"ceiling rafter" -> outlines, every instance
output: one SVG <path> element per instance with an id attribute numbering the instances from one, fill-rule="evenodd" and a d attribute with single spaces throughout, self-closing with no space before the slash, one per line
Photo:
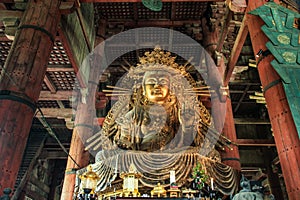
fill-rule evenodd
<path id="1" fill-rule="evenodd" d="M 269 125 L 270 123 L 270 121 L 265 119 L 249 118 L 234 118 L 234 121 L 236 125 Z"/>
<path id="2" fill-rule="evenodd" d="M 50 91 L 52 93 L 56 93 L 57 90 L 55 86 L 47 74 L 45 74 L 44 78 L 44 82 Z"/>
<path id="3" fill-rule="evenodd" d="M 58 118 L 72 118 L 73 112 L 71 108 L 41 108 L 43 115 L 43 117 Z M 39 120 L 42 117 L 40 113 L 36 113 L 38 114 L 36 115 Z"/>
<path id="4" fill-rule="evenodd" d="M 247 85 L 243 93 L 238 102 L 238 103 L 234 109 L 234 111 L 232 112 L 236 113 L 244 99 L 247 93 L 250 88 L 250 85 Z"/>
<path id="5" fill-rule="evenodd" d="M 73 94 L 73 91 L 68 90 L 64 90 L 64 91 L 59 90 L 54 93 L 54 94 L 49 91 L 41 91 L 39 98 L 39 100 L 66 100 L 70 100 L 70 96 L 71 98 Z"/>
<path id="6" fill-rule="evenodd" d="M 244 16 L 242 24 L 240 28 L 237 36 L 232 50 L 231 53 L 228 64 L 225 71 L 224 78 L 224 84 L 226 87 L 229 83 L 229 81 L 235 66 L 237 62 L 243 46 L 245 42 L 246 38 L 248 34 L 248 29 L 246 16 Z"/>
<path id="7" fill-rule="evenodd" d="M 47 70 L 47 72 L 54 72 L 58 71 L 65 72 L 72 72 L 74 71 L 74 67 L 73 69 L 72 65 L 68 65 L 64 64 L 65 65 L 48 65 Z"/>
<path id="8" fill-rule="evenodd" d="M 225 23 L 223 25 L 221 30 L 221 34 L 219 38 L 219 40 L 217 46 L 217 51 L 220 52 L 222 51 L 222 48 L 224 43 L 229 30 L 229 26 L 233 16 L 233 12 L 227 7 L 226 8 Z"/>
<path id="9" fill-rule="evenodd" d="M 137 21 L 129 20 L 124 21 L 122 20 L 109 21 L 108 23 L 112 25 L 117 25 L 121 23 L 126 27 L 132 28 L 135 27 L 145 27 L 149 26 L 160 27 L 178 27 L 183 26 L 187 24 L 197 24 L 201 23 L 200 19 L 192 19 L 178 20 L 174 20 L 165 19 L 161 20 L 141 20 Z"/>
<path id="10" fill-rule="evenodd" d="M 265 146 L 269 147 L 272 146 L 276 146 L 274 140 L 272 139 L 237 139 L 236 142 L 238 145 L 239 146 Z"/>

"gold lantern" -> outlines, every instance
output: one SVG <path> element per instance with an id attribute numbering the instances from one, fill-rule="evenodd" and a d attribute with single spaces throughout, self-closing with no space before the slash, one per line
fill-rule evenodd
<path id="1" fill-rule="evenodd" d="M 99 181 L 99 177 L 94 171 L 93 173 L 92 166 L 90 165 L 87 166 L 87 171 L 78 177 L 81 179 L 80 189 L 85 193 L 83 194 L 94 194 L 95 189 L 97 185 L 98 179 Z"/>
<path id="2" fill-rule="evenodd" d="M 129 172 L 126 173 L 124 172 L 121 173 L 120 176 L 123 180 L 123 196 L 128 197 L 136 197 L 140 196 L 140 193 L 138 191 L 138 180 L 141 176 L 141 174 L 137 172 L 135 167 L 132 163 L 129 168 Z"/>

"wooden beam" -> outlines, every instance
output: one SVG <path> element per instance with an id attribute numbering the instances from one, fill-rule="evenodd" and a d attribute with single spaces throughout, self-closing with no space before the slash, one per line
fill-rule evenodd
<path id="1" fill-rule="evenodd" d="M 1 0 L 1 3 L 15 3 L 14 0 Z"/>
<path id="2" fill-rule="evenodd" d="M 247 85 L 241 97 L 242 98 L 240 98 L 238 103 L 234 109 L 234 113 L 236 113 L 242 102 L 246 95 L 248 90 L 249 90 L 250 86 L 251 85 Z"/>
<path id="3" fill-rule="evenodd" d="M 238 145 L 239 146 L 259 146 L 263 147 L 264 146 L 269 147 L 274 146 L 274 147 L 276 146 L 274 140 L 272 139 L 237 139 L 236 142 Z"/>
<path id="4" fill-rule="evenodd" d="M 136 21 L 137 23 L 138 19 L 138 9 L 137 4 L 134 4 L 133 7 L 133 17 L 134 21 Z"/>
<path id="5" fill-rule="evenodd" d="M 44 117 L 55 118 L 71 118 L 73 114 L 73 112 L 71 108 L 41 108 L 41 109 L 43 113 Z M 41 115 L 42 114 L 38 113 L 37 112 L 36 117 L 41 117 Z"/>
<path id="6" fill-rule="evenodd" d="M 58 147 L 46 147 L 45 146 L 44 151 L 53 152 L 59 152 L 63 151 L 61 147 L 57 146 Z M 69 150 L 69 148 L 66 148 L 66 150 Z"/>
<path id="7" fill-rule="evenodd" d="M 44 149 L 51 148 L 52 148 L 52 146 L 58 147 L 59 145 L 56 141 L 54 142 L 55 141 L 51 142 L 47 141 L 47 143 L 45 143 Z M 70 143 L 66 142 L 62 143 L 61 144 L 67 148 L 70 148 L 67 146 L 70 146 Z"/>
<path id="8" fill-rule="evenodd" d="M 41 159 L 55 160 L 60 159 L 66 160 L 68 157 L 65 152 L 64 153 L 61 149 L 61 151 L 52 151 L 54 152 L 48 151 L 43 151 L 40 156 Z"/>
<path id="9" fill-rule="evenodd" d="M 12 41 L 8 39 L 5 35 L 1 34 L 0 36 L 0 40 L 1 42 Z"/>
<path id="10" fill-rule="evenodd" d="M 25 192 L 26 192 L 26 196 L 27 196 L 32 199 L 47 200 L 47 198 L 42 196 L 39 192 L 31 190 L 30 188 L 31 187 L 27 188 Z"/>
<path id="11" fill-rule="evenodd" d="M 265 168 L 265 167 L 264 163 L 259 163 L 253 162 L 251 163 L 244 163 L 243 162 L 242 167 L 248 168 L 253 167 L 261 168 Z"/>
<path id="12" fill-rule="evenodd" d="M 0 5 L 0 10 L 7 10 L 5 4 L 1 2 Z"/>
<path id="13" fill-rule="evenodd" d="M 246 91 L 243 90 L 230 90 L 230 94 L 242 94 Z M 258 91 L 252 90 L 247 90 L 247 93 L 254 93 Z"/>
<path id="14" fill-rule="evenodd" d="M 235 66 L 237 62 L 243 46 L 245 41 L 248 34 L 247 18 L 244 16 L 242 24 L 239 30 L 239 32 L 236 38 L 235 43 L 231 52 L 231 55 L 227 66 L 225 71 L 224 78 L 224 86 L 227 86 L 229 83 L 229 81 Z"/>
<path id="15" fill-rule="evenodd" d="M 42 142 L 40 146 L 36 152 L 36 153 L 30 163 L 29 166 L 26 171 L 25 174 L 22 179 L 20 183 L 16 189 L 13 195 L 12 199 L 19 199 L 20 196 L 24 188 L 25 188 L 28 181 L 29 180 L 35 165 L 42 151 L 47 138 L 48 137 L 44 137 Z"/>
<path id="16" fill-rule="evenodd" d="M 231 11 L 227 6 L 226 9 L 226 13 L 225 18 L 226 16 L 225 22 L 222 27 L 221 34 L 219 38 L 218 44 L 217 47 L 217 51 L 220 52 L 222 51 L 222 48 L 225 40 L 228 33 L 230 23 L 233 16 L 233 11 Z"/>
<path id="17" fill-rule="evenodd" d="M 43 182 L 34 176 L 30 176 L 30 182 L 41 190 L 47 194 L 50 192 L 50 189 L 48 185 L 47 185 Z"/>
<path id="18" fill-rule="evenodd" d="M 77 8 L 76 11 L 77 17 L 78 17 L 81 29 L 84 36 L 85 42 L 89 51 L 90 52 L 91 52 L 93 47 L 92 46 L 88 37 L 88 34 L 86 26 L 84 22 L 84 18 L 80 8 Z"/>
<path id="19" fill-rule="evenodd" d="M 241 170 L 241 172 L 245 172 L 248 173 L 251 172 L 249 173 L 254 172 L 255 173 L 261 170 L 261 168 L 253 167 L 242 167 Z"/>
<path id="20" fill-rule="evenodd" d="M 53 94 L 49 91 L 41 91 L 39 98 L 39 100 L 70 100 L 70 96 L 71 98 L 73 94 L 73 91 L 69 90 L 65 91 L 58 90 L 60 91 L 55 91 L 57 92 Z"/>
<path id="21" fill-rule="evenodd" d="M 55 128 L 60 129 L 67 128 L 65 124 L 63 124 L 51 123 L 51 128 L 57 129 Z M 39 129 L 43 128 L 42 129 L 45 127 L 41 124 L 38 124 L 34 123 L 35 124 L 32 124 L 31 128 L 31 132 L 35 132 L 37 131 L 33 129 Z"/>
<path id="22" fill-rule="evenodd" d="M 184 26 L 185 24 L 198 23 L 198 24 L 201 23 L 201 20 L 193 19 L 188 19 L 186 20 L 146 20 L 141 20 L 137 21 L 131 20 L 133 21 L 128 20 L 120 21 L 121 20 L 115 21 L 111 21 L 107 23 L 112 24 L 118 24 L 123 23 L 121 24 L 127 27 L 143 27 L 147 26 L 160 27 L 171 27 Z"/>
<path id="23" fill-rule="evenodd" d="M 72 65 L 48 65 L 47 70 L 47 72 L 55 72 L 59 71 L 64 72 L 74 72 L 74 68 L 72 68 Z"/>
<path id="24" fill-rule="evenodd" d="M 59 106 L 59 108 L 65 108 L 65 107 L 61 100 L 58 100 L 56 101 Z"/>
<path id="25" fill-rule="evenodd" d="M 251 118 L 234 118 L 235 125 L 269 125 L 270 123 L 270 121 L 261 119 Z"/>
<path id="26" fill-rule="evenodd" d="M 57 91 L 55 86 L 51 80 L 48 76 L 47 73 L 44 78 L 44 81 L 46 85 L 52 94 L 56 93 L 56 91 Z"/>
<path id="27" fill-rule="evenodd" d="M 170 17 L 172 21 L 175 19 L 176 15 L 175 16 L 176 12 L 176 4 L 174 3 L 172 3 L 171 8 L 171 17 Z"/>
<path id="28" fill-rule="evenodd" d="M 243 104 L 257 104 L 256 101 L 246 101 L 248 102 L 243 102 Z M 232 101 L 232 104 L 238 104 L 240 102 L 234 101 Z"/>
<path id="29" fill-rule="evenodd" d="M 259 86 L 262 84 L 260 83 L 254 83 L 243 81 L 234 81 L 229 83 L 231 84 L 229 85 L 248 85 L 255 86 Z"/>
<path id="30" fill-rule="evenodd" d="M 66 10 L 70 11 L 75 7 L 74 2 L 75 1 L 68 1 L 64 2 L 61 2 L 59 9 L 62 11 L 66 11 Z"/>
<path id="31" fill-rule="evenodd" d="M 23 15 L 23 11 L 19 11 L 7 10 L 1 10 L 0 15 L 0 21 L 1 21 L 6 18 L 21 18 Z"/>
<path id="32" fill-rule="evenodd" d="M 45 145 L 44 149 L 42 150 L 45 151 L 63 151 L 63 150 L 59 145 L 58 143 L 50 145 Z M 70 143 L 63 143 L 64 146 L 68 151 L 70 147 Z"/>

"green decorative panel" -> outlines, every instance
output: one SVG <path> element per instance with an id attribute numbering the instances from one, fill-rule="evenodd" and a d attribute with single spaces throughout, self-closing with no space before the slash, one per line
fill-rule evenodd
<path id="1" fill-rule="evenodd" d="M 294 23 L 295 19 L 300 18 L 300 14 L 288 9 L 281 6 L 273 2 L 269 2 L 264 5 L 250 12 L 250 14 L 257 15 L 265 22 L 265 25 L 261 27 L 262 30 L 269 39 L 270 41 L 266 43 L 266 46 L 276 59 L 271 62 L 271 64 L 280 76 L 282 80 L 289 106 L 298 132 L 299 138 L 300 136 L 300 65 L 300 30 L 294 27 Z"/>
<path id="2" fill-rule="evenodd" d="M 275 46 L 270 42 L 269 41 L 266 45 L 266 46 L 270 51 L 279 63 L 284 64 L 294 64 L 298 65 L 300 63 L 297 63 L 298 59 L 298 54 L 300 51 L 299 47 L 294 47 L 282 45 Z"/>

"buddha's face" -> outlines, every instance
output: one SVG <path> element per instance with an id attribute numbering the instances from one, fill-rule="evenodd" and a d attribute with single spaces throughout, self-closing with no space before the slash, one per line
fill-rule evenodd
<path id="1" fill-rule="evenodd" d="M 170 78 L 170 76 L 168 72 L 162 71 L 149 71 L 145 73 L 144 78 L 144 86 L 145 94 L 149 101 L 155 103 L 159 104 L 163 104 L 167 98 L 169 94 Z"/>

